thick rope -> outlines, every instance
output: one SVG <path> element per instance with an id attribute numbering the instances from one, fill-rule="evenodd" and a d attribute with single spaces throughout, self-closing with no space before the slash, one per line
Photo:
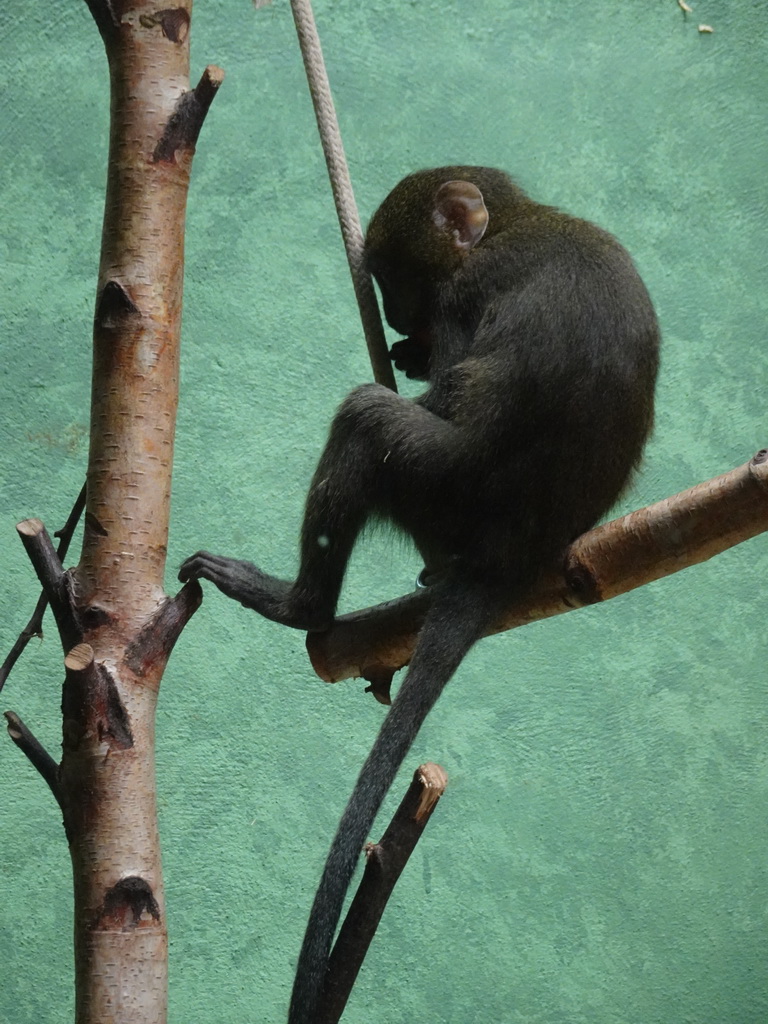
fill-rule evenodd
<path id="1" fill-rule="evenodd" d="M 291 7 L 297 31 L 340 226 L 374 376 L 377 382 L 397 391 L 372 280 L 363 264 L 363 235 L 319 39 L 310 0 L 291 0 Z"/>

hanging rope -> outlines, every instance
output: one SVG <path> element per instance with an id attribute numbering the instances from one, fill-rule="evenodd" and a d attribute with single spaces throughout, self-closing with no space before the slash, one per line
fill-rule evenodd
<path id="1" fill-rule="evenodd" d="M 375 381 L 397 391 L 372 281 L 363 264 L 363 236 L 340 132 L 310 0 L 291 0 L 291 7 L 296 27 L 317 122 L 353 284 Z"/>

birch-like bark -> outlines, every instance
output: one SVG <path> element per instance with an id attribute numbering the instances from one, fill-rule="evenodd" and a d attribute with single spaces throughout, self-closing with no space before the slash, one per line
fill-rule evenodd
<path id="1" fill-rule="evenodd" d="M 87 0 L 104 42 L 110 69 L 111 119 L 107 191 L 94 324 L 94 352 L 86 514 L 81 561 L 74 572 L 56 580 L 56 568 L 48 570 L 48 589 L 63 601 L 66 678 L 63 693 L 63 755 L 59 776 L 59 794 L 73 864 L 75 916 L 76 1024 L 165 1024 L 167 1010 L 167 938 L 156 809 L 154 761 L 155 708 L 161 676 L 175 640 L 200 601 L 199 587 L 187 587 L 172 601 L 163 590 L 178 382 L 185 211 L 191 162 L 199 129 L 222 74 L 209 68 L 195 91 L 189 91 L 189 39 L 191 0 L 177 0 L 176 6 L 163 10 L 145 0 Z"/>

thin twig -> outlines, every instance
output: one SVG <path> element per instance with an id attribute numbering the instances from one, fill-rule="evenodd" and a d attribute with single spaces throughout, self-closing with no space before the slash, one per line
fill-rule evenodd
<path id="1" fill-rule="evenodd" d="M 393 890 L 447 785 L 447 775 L 439 765 L 428 763 L 419 767 L 407 792 L 379 843 L 366 846 L 366 864 L 363 877 L 341 928 L 330 957 L 320 1015 L 320 1024 L 336 1024 L 343 1012 L 361 966 Z"/>
<path id="2" fill-rule="evenodd" d="M 33 613 L 29 621 L 20 634 L 0 668 L 0 690 L 1 692 L 12 669 L 29 642 L 34 637 L 43 638 L 42 624 L 45 611 L 48 605 L 48 599 L 44 591 L 39 597 Z M 56 552 L 61 563 L 67 554 L 74 533 L 83 511 L 86 497 L 86 485 L 84 484 L 63 527 L 53 534 L 60 539 Z"/>
<path id="3" fill-rule="evenodd" d="M 16 525 L 17 531 L 50 604 L 59 632 L 61 641 L 65 651 L 76 645 L 81 638 L 73 604 L 67 589 L 64 571 L 59 557 L 42 521 L 33 517 Z"/>
<path id="4" fill-rule="evenodd" d="M 59 771 L 57 763 L 32 733 L 17 714 L 11 711 L 5 711 L 4 716 L 8 723 L 7 728 L 9 736 L 39 773 L 50 788 L 60 807 L 62 806 L 58 775 Z"/>

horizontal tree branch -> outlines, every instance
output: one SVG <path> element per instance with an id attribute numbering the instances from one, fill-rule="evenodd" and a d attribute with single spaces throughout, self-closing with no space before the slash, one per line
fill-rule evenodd
<path id="1" fill-rule="evenodd" d="M 488 634 L 504 631 L 613 597 L 706 560 L 768 529 L 768 450 L 761 450 L 745 465 L 650 506 L 598 527 L 576 540 L 566 553 L 561 571 L 544 576 L 526 599 L 509 607 L 501 619 L 488 630 Z M 307 635 L 307 647 L 314 670 L 329 683 L 353 677 L 375 678 L 378 691 L 383 690 L 382 678 L 408 663 L 430 601 L 429 587 L 390 602 L 337 618 L 329 631 Z"/>
<path id="2" fill-rule="evenodd" d="M 409 788 L 379 843 L 366 845 L 366 861 L 364 874 L 342 926 L 330 957 L 319 1024 L 337 1024 L 347 1003 L 351 991 L 392 892 L 447 785 L 447 774 L 438 764 L 428 763 L 417 768 Z"/>

